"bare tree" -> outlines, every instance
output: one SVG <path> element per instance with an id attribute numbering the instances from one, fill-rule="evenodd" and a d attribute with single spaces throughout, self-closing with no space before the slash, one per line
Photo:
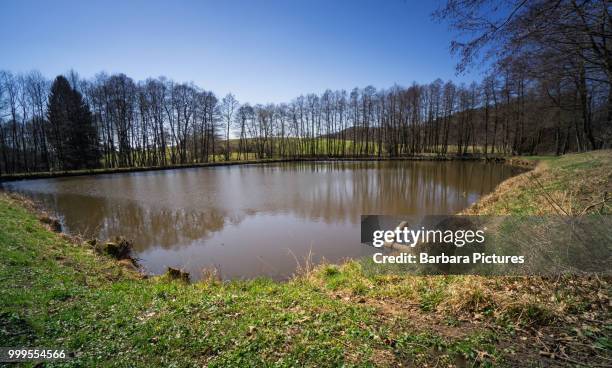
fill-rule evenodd
<path id="1" fill-rule="evenodd" d="M 230 129 L 235 111 L 239 104 L 234 95 L 229 93 L 222 99 L 221 106 L 221 114 L 223 118 L 225 125 L 225 132 L 226 148 L 224 153 L 225 155 L 225 160 L 229 161 L 231 156 L 230 149 Z"/>

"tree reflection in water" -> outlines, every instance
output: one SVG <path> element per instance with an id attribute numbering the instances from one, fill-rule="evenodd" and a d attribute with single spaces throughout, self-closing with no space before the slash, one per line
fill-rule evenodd
<path id="1" fill-rule="evenodd" d="M 370 250 L 359 244 L 359 221 L 362 214 L 410 215 L 417 214 L 446 214 L 458 212 L 492 190 L 501 181 L 515 174 L 517 169 L 505 165 L 454 161 L 347 161 L 343 162 L 290 163 L 204 168 L 26 181 L 5 184 L 8 189 L 18 191 L 38 200 L 61 217 L 67 231 L 101 239 L 122 235 L 134 240 L 138 257 L 148 271 L 155 273 L 163 272 L 166 266 L 183 267 L 197 277 L 203 267 L 217 267 L 227 278 L 266 275 L 277 278 L 287 277 L 296 269 L 295 257 L 302 259 L 312 250 L 315 262 L 323 258 L 332 261 L 369 254 Z"/>

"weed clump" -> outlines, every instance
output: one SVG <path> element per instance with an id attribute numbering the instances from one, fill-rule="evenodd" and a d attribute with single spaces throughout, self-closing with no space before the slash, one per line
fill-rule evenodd
<path id="1" fill-rule="evenodd" d="M 189 283 L 190 279 L 190 275 L 189 273 L 176 268 L 168 267 L 168 268 L 164 276 L 169 279 L 172 280 L 179 280 L 186 283 Z"/>
<path id="2" fill-rule="evenodd" d="M 115 259 L 119 260 L 123 260 L 127 259 L 132 260 L 131 253 L 132 255 L 133 244 L 132 242 L 122 237 L 116 237 L 114 240 L 101 243 L 94 240 L 89 242 L 98 252 L 109 256 Z"/>
<path id="3" fill-rule="evenodd" d="M 50 230 L 54 232 L 59 233 L 62 231 L 62 227 L 60 221 L 56 218 L 44 213 L 39 217 L 39 221 L 44 224 L 48 226 Z"/>
<path id="4" fill-rule="evenodd" d="M 340 271 L 338 266 L 336 265 L 326 265 L 323 270 L 323 273 L 326 278 L 332 277 L 340 274 Z"/>
<path id="5" fill-rule="evenodd" d="M 519 304 L 508 307 L 505 312 L 505 315 L 511 319 L 515 320 L 522 324 L 534 326 L 544 326 L 554 321 L 555 317 L 553 313 L 545 306 L 535 303 L 526 303 L 524 304 Z"/>

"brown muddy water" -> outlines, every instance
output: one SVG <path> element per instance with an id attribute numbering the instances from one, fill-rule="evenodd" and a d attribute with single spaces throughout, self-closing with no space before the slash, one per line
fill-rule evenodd
<path id="1" fill-rule="evenodd" d="M 491 191 L 502 181 L 518 173 L 519 169 L 504 165 L 480 162 L 452 161 L 341 161 L 337 162 L 301 162 L 201 168 L 33 180 L 1 184 L 6 189 L 18 192 L 40 202 L 59 217 L 65 232 L 103 239 L 121 235 L 134 241 L 136 257 L 148 273 L 161 274 L 170 266 L 184 269 L 196 279 L 202 275 L 202 269 L 213 268 L 225 279 L 267 276 L 277 279 L 287 278 L 296 271 L 297 260 L 303 265 L 306 256 L 316 263 L 323 259 L 332 262 L 369 255 L 374 249 L 360 243 L 360 215 L 396 215 L 451 214 L 460 211 Z"/>

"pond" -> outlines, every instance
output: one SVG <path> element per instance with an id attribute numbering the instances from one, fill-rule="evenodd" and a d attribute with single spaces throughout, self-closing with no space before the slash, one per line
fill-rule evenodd
<path id="1" fill-rule="evenodd" d="M 148 274 L 161 274 L 169 266 L 184 269 L 196 280 L 202 275 L 202 270 L 215 268 L 223 279 L 265 276 L 280 279 L 291 277 L 299 263 L 304 266 L 306 258 L 315 263 L 322 261 L 335 262 L 368 255 L 374 250 L 360 243 L 360 216 L 376 214 L 395 215 L 452 214 L 464 209 L 492 190 L 502 181 L 518 173 L 518 169 L 506 165 L 471 161 L 323 161 L 225 166 L 47 179 L 3 183 L 4 188 L 21 193 L 39 202 L 60 218 L 65 232 L 104 239 L 120 235 L 134 241 L 135 255 Z"/>

